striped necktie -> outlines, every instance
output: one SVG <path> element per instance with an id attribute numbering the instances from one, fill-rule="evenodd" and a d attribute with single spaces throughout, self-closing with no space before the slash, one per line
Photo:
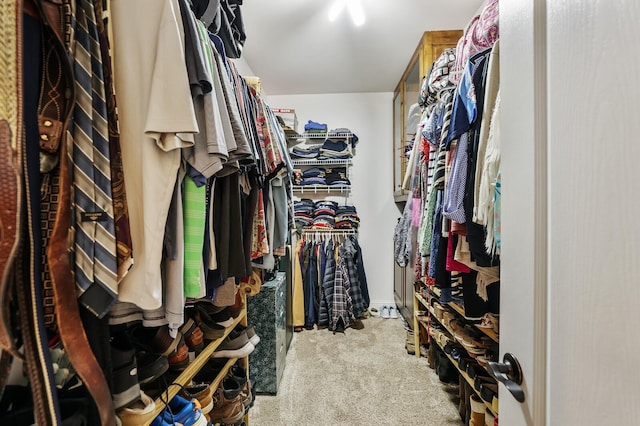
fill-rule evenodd
<path id="1" fill-rule="evenodd" d="M 76 0 L 73 55 L 76 91 L 76 100 L 70 132 L 73 140 L 73 171 L 74 231 L 75 241 L 74 246 L 75 280 L 80 293 L 79 300 L 89 310 L 99 317 L 105 315 L 117 296 L 117 269 L 115 232 L 111 180 L 109 138 L 103 69 L 94 6 L 90 0 Z"/>

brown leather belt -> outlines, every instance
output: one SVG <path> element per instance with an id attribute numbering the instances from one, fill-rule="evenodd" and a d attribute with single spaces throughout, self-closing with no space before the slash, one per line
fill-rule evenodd
<path id="1" fill-rule="evenodd" d="M 6 353 L 20 357 L 11 330 L 8 305 L 10 288 L 15 281 L 23 335 L 25 340 L 24 351 L 33 392 L 35 418 L 40 425 L 57 424 L 56 408 L 53 404 L 55 388 L 45 377 L 46 368 L 41 365 L 45 357 L 36 337 L 39 332 L 37 302 L 29 290 L 34 284 L 33 276 L 27 283 L 21 277 L 29 277 L 29 265 L 16 260 L 20 257 L 25 259 L 33 256 L 18 256 L 24 202 L 23 195 L 24 178 L 23 174 L 24 160 L 22 79 L 22 24 L 23 4 L 22 0 L 1 0 L 0 5 L 0 67 L 3 71 L 0 75 L 0 95 L 3 100 L 0 104 L 0 198 L 0 344 L 4 358 Z M 60 132 L 65 126 L 53 128 L 43 121 L 41 125 L 56 132 L 47 136 L 60 135 L 62 140 L 59 156 L 66 161 L 61 161 L 60 201 L 57 210 L 57 216 L 47 253 L 54 289 L 58 326 L 64 346 L 75 369 L 95 401 L 103 425 L 115 425 L 115 415 L 108 385 L 88 342 L 80 317 L 75 287 L 68 256 L 68 236 L 70 204 L 70 181 L 66 145 Z M 60 12 L 65 6 L 62 1 L 40 0 L 38 4 L 43 21 L 60 36 L 64 33 L 60 29 Z M 27 14 L 35 17 L 33 9 L 26 9 Z M 49 145 L 41 149 L 53 149 Z"/>
<path id="2" fill-rule="evenodd" d="M 19 242 L 19 231 L 21 224 L 22 206 L 21 173 L 22 153 L 19 145 L 23 126 L 22 121 L 22 53 L 21 27 L 22 23 L 22 3 L 18 0 L 0 1 L 0 40 L 0 56 L 3 62 L 0 77 L 0 95 L 3 99 L 0 103 L 0 183 L 0 255 L 0 348 L 20 358 L 10 327 L 9 293 L 12 264 L 16 256 Z"/>
<path id="3" fill-rule="evenodd" d="M 91 348 L 81 319 L 74 278 L 69 257 L 69 231 L 71 219 L 71 189 L 70 166 L 68 160 L 68 146 L 71 140 L 61 134 L 59 144 L 54 149 L 58 148 L 59 164 L 59 193 L 56 217 L 46 254 L 53 289 L 58 330 L 64 347 L 74 368 L 94 400 L 103 426 L 111 426 L 115 425 L 115 411 L 109 387 L 99 364 Z M 60 44 L 66 47 L 65 38 L 68 31 L 58 26 L 62 22 L 68 23 L 68 1 L 39 0 L 43 19 L 54 31 Z M 74 97 L 66 99 L 65 116 L 51 116 L 55 110 L 42 108 L 39 112 L 41 117 L 45 116 L 49 121 L 63 123 L 61 128 L 66 130 Z M 63 67 L 67 78 L 71 75 L 71 63 L 64 63 Z M 69 88 L 73 94 L 73 82 L 70 82 Z"/>
<path id="4" fill-rule="evenodd" d="M 102 424 L 111 426 L 115 424 L 115 411 L 109 388 L 101 368 L 92 351 L 80 317 L 79 308 L 74 281 L 69 260 L 69 248 L 68 237 L 70 221 L 70 182 L 69 165 L 67 161 L 60 161 L 60 191 L 57 218 L 47 251 L 56 304 L 58 328 L 65 349 L 73 366 L 93 398 L 99 411 Z M 62 159 L 67 159 L 67 143 L 62 143 L 60 155 Z"/>

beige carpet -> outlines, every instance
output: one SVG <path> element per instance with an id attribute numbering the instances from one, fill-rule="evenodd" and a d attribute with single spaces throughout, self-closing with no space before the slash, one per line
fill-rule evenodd
<path id="1" fill-rule="evenodd" d="M 277 396 L 258 395 L 249 416 L 251 426 L 307 426 L 410 425 L 431 426 L 462 425 L 457 410 L 457 386 L 442 384 L 434 371 L 428 367 L 426 359 L 409 355 L 405 349 L 406 332 L 401 319 L 368 318 L 363 320 L 364 328 L 359 330 L 348 328 L 345 333 L 333 333 L 327 330 L 306 330 L 295 334 L 287 358 L 287 363 Z"/>

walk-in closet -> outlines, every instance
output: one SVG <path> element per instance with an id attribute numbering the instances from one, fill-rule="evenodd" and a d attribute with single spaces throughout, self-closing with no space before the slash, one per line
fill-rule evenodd
<path id="1" fill-rule="evenodd" d="M 640 179 L 637 108 L 639 60 L 633 47 L 640 36 L 640 8 L 635 1 L 507 0 L 1 0 L 0 5 L 0 425 L 23 426 L 345 426 L 392 425 L 527 426 L 638 425 L 640 390 L 634 373 L 640 347 L 634 327 L 640 320 L 637 264 L 640 229 L 635 223 Z"/>

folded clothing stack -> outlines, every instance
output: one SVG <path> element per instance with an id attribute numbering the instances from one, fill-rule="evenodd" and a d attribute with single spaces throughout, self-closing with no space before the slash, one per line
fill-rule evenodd
<path id="1" fill-rule="evenodd" d="M 338 128 L 334 129 L 330 129 L 329 133 L 336 136 L 333 138 L 337 137 L 337 134 L 346 134 L 350 135 L 350 140 L 352 148 L 355 148 L 357 144 L 359 139 L 357 135 L 356 134 L 351 132 L 352 131 L 348 128 Z"/>
<path id="2" fill-rule="evenodd" d="M 357 229 L 359 226 L 359 218 L 354 206 L 350 205 L 338 205 L 337 202 L 329 200 L 319 200 L 315 202 L 310 199 L 303 199 L 298 201 L 294 201 L 294 210 L 296 226 L 299 229 L 303 228 L 322 229 Z"/>
<path id="3" fill-rule="evenodd" d="M 292 158 L 307 159 L 313 159 L 318 158 L 320 151 L 320 146 L 315 146 L 297 145 L 290 149 L 290 154 Z"/>
<path id="4" fill-rule="evenodd" d="M 326 184 L 330 186 L 350 185 L 350 181 L 347 177 L 346 167 L 334 167 L 330 168 L 325 168 L 325 176 Z"/>
<path id="5" fill-rule="evenodd" d="M 359 226 L 359 219 L 358 215 L 354 206 L 344 205 L 340 206 L 336 209 L 335 226 L 336 229 L 357 229 Z"/>
<path id="6" fill-rule="evenodd" d="M 307 199 L 302 199 L 302 200 L 294 202 L 294 217 L 297 227 L 310 227 L 313 223 L 313 214 L 315 210 L 315 204 L 313 200 Z"/>
<path id="7" fill-rule="evenodd" d="M 338 203 L 333 201 L 327 200 L 321 200 L 315 203 L 314 218 L 312 228 L 317 229 L 333 229 L 335 224 L 336 210 L 338 206 Z"/>
<path id="8" fill-rule="evenodd" d="M 312 133 L 326 133 L 328 128 L 326 124 L 322 123 L 315 122 L 311 120 L 308 120 L 304 127 L 305 132 Z"/>
<path id="9" fill-rule="evenodd" d="M 326 170 L 321 167 L 314 167 L 304 171 L 302 174 L 302 179 L 300 185 L 304 186 L 313 185 L 326 185 L 327 183 L 325 178 L 326 174 Z"/>
<path id="10" fill-rule="evenodd" d="M 353 157 L 353 150 L 351 144 L 344 139 L 335 138 L 331 138 L 324 141 L 319 151 L 319 159 L 348 159 Z"/>

